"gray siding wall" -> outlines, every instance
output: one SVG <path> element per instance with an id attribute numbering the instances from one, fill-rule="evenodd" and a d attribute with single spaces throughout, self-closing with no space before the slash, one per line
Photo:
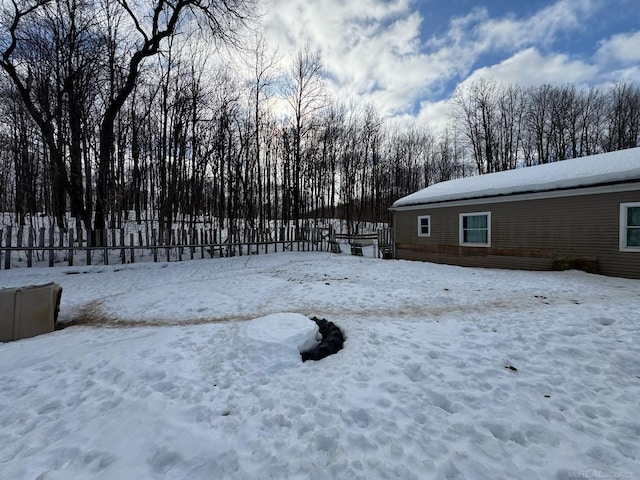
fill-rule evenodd
<path id="1" fill-rule="evenodd" d="M 620 203 L 640 202 L 640 191 L 630 191 L 578 196 L 503 202 L 450 207 L 428 208 L 395 212 L 396 257 L 401 258 L 469 266 L 541 270 L 551 270 L 554 256 L 597 257 L 599 272 L 605 275 L 640 278 L 640 252 L 619 252 L 619 229 Z M 491 212 L 491 247 L 459 247 L 459 213 Z M 431 215 L 431 237 L 419 237 L 417 233 L 417 217 L 421 215 Z"/>

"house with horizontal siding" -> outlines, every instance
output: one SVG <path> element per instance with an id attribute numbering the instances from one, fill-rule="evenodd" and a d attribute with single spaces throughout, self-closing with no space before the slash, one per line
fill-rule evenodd
<path id="1" fill-rule="evenodd" d="M 392 205 L 395 257 L 465 266 L 536 270 L 579 268 L 604 275 L 640 278 L 640 148 L 625 150 L 438 183 L 400 199 Z"/>

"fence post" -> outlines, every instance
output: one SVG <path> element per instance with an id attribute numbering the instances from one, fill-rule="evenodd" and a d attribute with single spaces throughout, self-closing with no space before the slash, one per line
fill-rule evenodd
<path id="1" fill-rule="evenodd" d="M 27 265 L 28 267 L 32 267 L 32 263 L 33 251 L 32 249 L 34 245 L 34 233 L 33 228 L 29 227 L 28 232 L 28 240 L 27 261 Z"/>
<path id="2" fill-rule="evenodd" d="M 134 233 L 130 233 L 130 261 L 132 264 L 135 263 L 135 257 L 134 250 L 135 252 L 134 243 Z"/>
<path id="3" fill-rule="evenodd" d="M 8 224 L 6 232 L 6 247 L 9 247 L 8 248 L 5 252 L 5 269 L 7 270 L 11 268 L 11 250 L 8 249 L 11 248 L 12 244 L 12 226 Z"/>
<path id="4" fill-rule="evenodd" d="M 87 258 L 87 265 L 91 265 L 91 248 L 89 247 L 93 247 L 94 241 L 95 239 L 96 241 L 96 233 L 91 231 L 91 228 L 87 228 L 87 248 L 85 251 Z"/>
<path id="5" fill-rule="evenodd" d="M 0 269 L 2 269 L 2 251 L 3 235 L 3 231 L 4 230 L 0 229 Z"/>
<path id="6" fill-rule="evenodd" d="M 53 249 L 55 241 L 55 234 L 54 227 L 50 225 L 49 234 L 49 246 L 48 255 L 49 263 L 49 267 L 53 267 L 54 265 L 54 251 Z"/>
<path id="7" fill-rule="evenodd" d="M 78 230 L 76 233 L 76 240 L 78 243 L 78 245 L 81 249 L 84 242 L 84 231 L 82 228 L 78 228 Z"/>
<path id="8" fill-rule="evenodd" d="M 38 244 L 39 247 L 44 249 L 45 244 L 45 229 L 44 227 L 40 227 L 39 231 Z M 44 250 L 42 252 L 42 258 L 44 261 L 44 257 L 45 255 Z"/>
<path id="9" fill-rule="evenodd" d="M 73 231 L 71 228 L 68 233 L 68 244 L 69 248 L 68 257 L 68 266 L 73 266 L 73 254 L 74 256 L 73 245 L 74 240 L 73 235 Z M 60 243 L 62 247 L 63 241 L 63 237 L 64 233 L 60 227 Z M 81 233 L 81 230 L 78 231 Z"/>
<path id="10" fill-rule="evenodd" d="M 23 240 L 24 230 L 24 226 L 20 225 L 17 234 L 17 242 L 16 247 L 20 248 L 23 247 Z"/>
<path id="11" fill-rule="evenodd" d="M 156 230 L 152 229 L 153 254 L 154 262 L 157 263 L 158 259 L 158 252 L 157 243 Z"/>
<path id="12" fill-rule="evenodd" d="M 138 244 L 139 246 L 143 246 L 143 236 L 141 231 L 139 229 L 138 232 Z M 141 249 L 141 255 L 139 256 L 143 257 L 144 255 L 144 249 Z M 148 241 L 147 244 L 148 246 Z"/>
<path id="13" fill-rule="evenodd" d="M 110 231 L 105 228 L 102 232 L 103 237 L 105 242 L 102 242 L 102 263 L 105 265 L 109 265 L 109 239 L 107 235 Z M 111 241 L 115 247 L 116 239 L 116 233 L 115 229 L 111 229 Z"/>
<path id="14" fill-rule="evenodd" d="M 165 235 L 166 255 L 166 262 L 170 262 L 171 239 L 172 235 L 171 236 L 171 231 L 169 227 L 167 227 L 165 231 Z"/>
<path id="15" fill-rule="evenodd" d="M 177 251 L 178 261 L 182 262 L 182 257 L 183 251 L 180 230 L 175 228 L 174 233 L 174 238 L 175 242 L 174 242 L 177 246 Z"/>
<path id="16" fill-rule="evenodd" d="M 63 248 L 64 250 L 65 244 L 65 236 L 64 232 L 62 228 L 58 227 L 58 246 L 62 252 Z M 68 245 L 72 246 L 72 242 Z"/>
<path id="17" fill-rule="evenodd" d="M 121 263 L 124 264 L 126 263 L 125 241 L 125 233 L 124 228 L 120 228 L 120 249 Z"/>

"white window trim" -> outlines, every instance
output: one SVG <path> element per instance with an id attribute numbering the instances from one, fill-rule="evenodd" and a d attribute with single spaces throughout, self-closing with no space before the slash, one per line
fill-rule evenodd
<path id="1" fill-rule="evenodd" d="M 485 247 L 491 247 L 491 211 L 485 211 L 483 212 L 467 212 L 459 214 L 459 244 L 462 246 Z M 482 244 L 480 243 L 465 243 L 464 241 L 463 218 L 469 216 L 479 216 L 482 215 L 487 215 L 487 243 Z"/>
<path id="2" fill-rule="evenodd" d="M 619 238 L 619 247 L 620 251 L 629 252 L 640 252 L 640 247 L 634 246 L 627 246 L 626 242 L 627 236 L 627 209 L 630 207 L 640 207 L 640 202 L 631 202 L 627 203 L 620 203 L 620 218 L 619 225 L 620 223 Z"/>
<path id="3" fill-rule="evenodd" d="M 431 229 L 431 215 L 421 215 L 417 217 L 418 236 L 421 237 L 430 237 Z M 429 219 L 428 220 L 428 233 L 424 234 L 423 232 L 422 234 L 422 229 L 421 220 L 425 218 Z"/>

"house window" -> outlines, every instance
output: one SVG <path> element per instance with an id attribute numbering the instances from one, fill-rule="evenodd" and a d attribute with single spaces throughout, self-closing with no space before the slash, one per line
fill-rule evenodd
<path id="1" fill-rule="evenodd" d="M 418 219 L 418 236 L 422 237 L 426 237 L 430 236 L 430 217 L 431 216 L 428 215 L 424 216 L 419 216 Z"/>
<path id="2" fill-rule="evenodd" d="M 460 214 L 459 219 L 459 243 L 462 245 L 477 246 L 490 246 L 491 240 L 491 212 L 477 212 L 475 213 L 468 213 Z"/>
<path id="3" fill-rule="evenodd" d="M 632 203 L 624 203 L 620 205 L 620 250 L 629 251 L 636 251 L 640 252 L 640 202 L 636 202 Z"/>

